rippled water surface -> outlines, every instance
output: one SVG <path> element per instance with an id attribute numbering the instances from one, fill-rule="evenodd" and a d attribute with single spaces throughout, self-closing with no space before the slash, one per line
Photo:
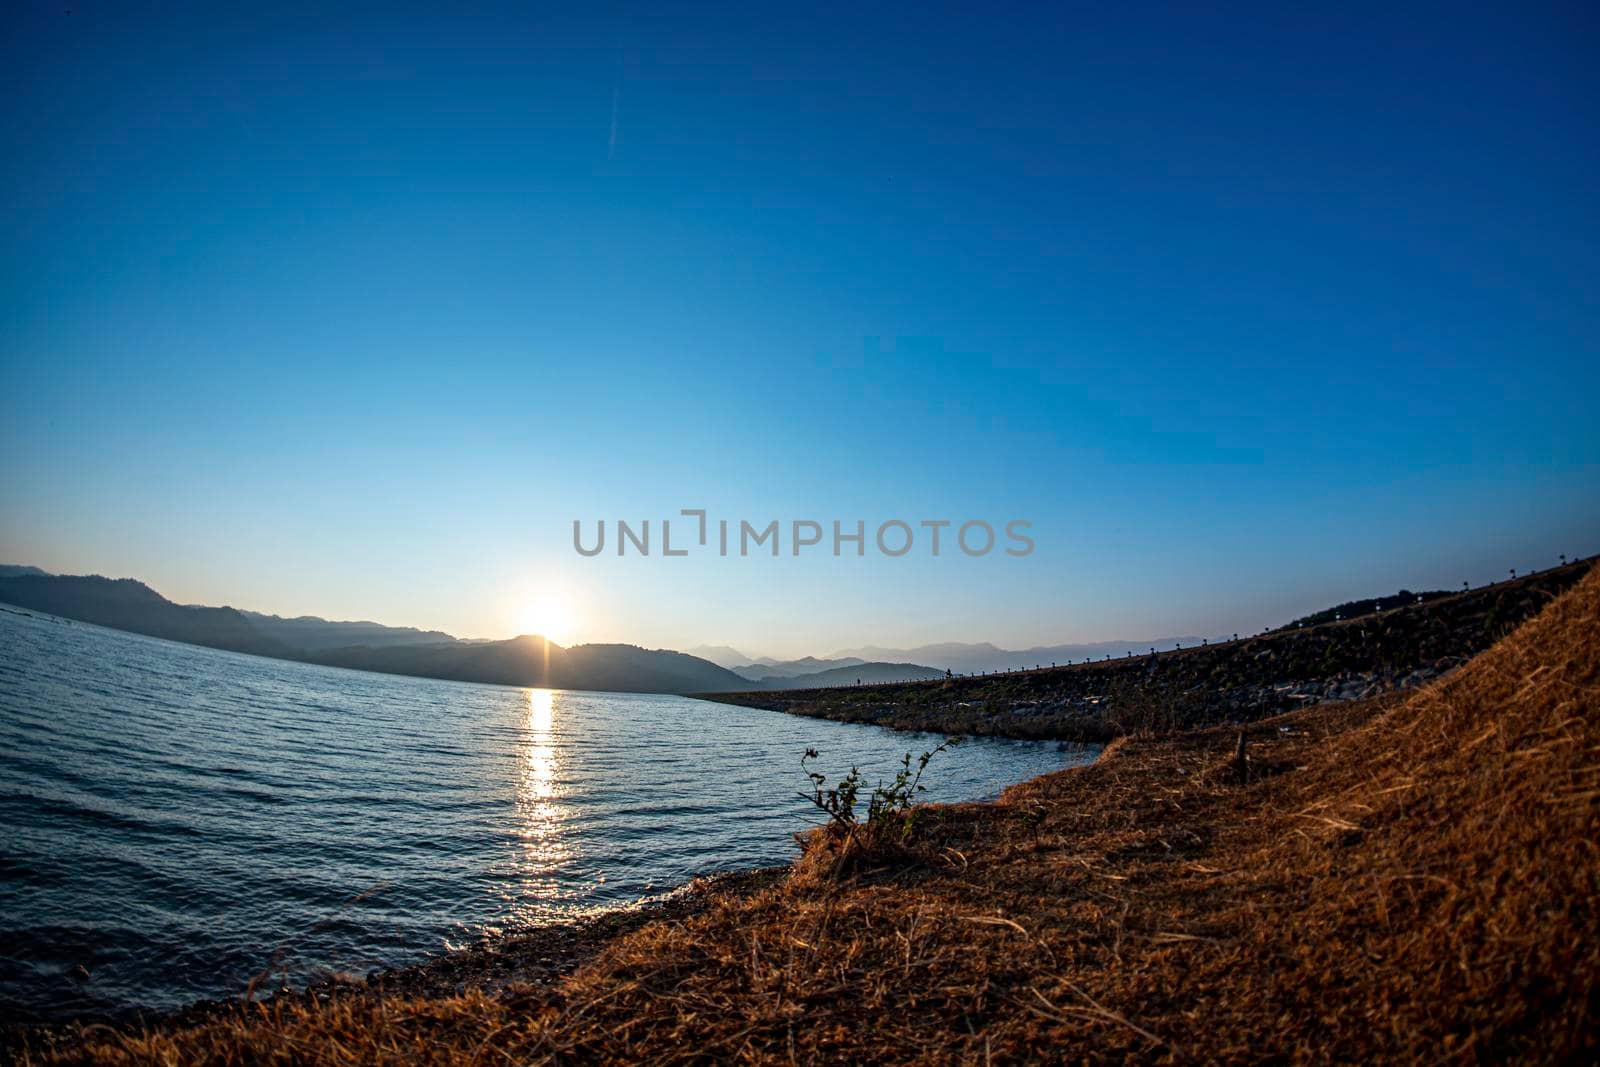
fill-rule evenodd
<path id="1" fill-rule="evenodd" d="M 198 998 L 234 995 L 273 961 L 296 977 L 323 969 L 357 972 L 413 960 L 491 933 L 645 899 L 707 872 L 781 862 L 793 856 L 792 832 L 815 820 L 796 793 L 807 785 L 796 761 L 807 746 L 817 747 L 829 772 L 854 764 L 885 778 L 907 748 L 918 753 L 938 740 L 671 697 L 517 689 L 342 671 L 175 644 L 6 609 L 0 613 L 0 1003 L 6 1016 L 44 1018 L 175 1005 Z M 929 767 L 930 799 L 979 799 L 1078 757 L 1053 745 L 970 740 Z"/>

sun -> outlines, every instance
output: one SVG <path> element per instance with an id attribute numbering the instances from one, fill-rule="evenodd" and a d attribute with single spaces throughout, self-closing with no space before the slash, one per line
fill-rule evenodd
<path id="1" fill-rule="evenodd" d="M 574 617 L 568 604 L 559 598 L 547 595 L 532 598 L 523 608 L 519 616 L 518 626 L 520 634 L 541 636 L 557 644 L 566 645 L 571 637 Z"/>

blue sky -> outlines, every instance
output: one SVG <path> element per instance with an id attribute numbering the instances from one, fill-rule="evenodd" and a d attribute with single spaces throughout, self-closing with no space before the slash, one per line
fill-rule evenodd
<path id="1" fill-rule="evenodd" d="M 1597 19 L 1592 6 L 1237 8 L 1073 5 L 1000 16 L 969 10 L 588 9 L 583 15 L 517 5 L 440 13 L 281 4 L 270 12 L 78 4 L 10 10 L 0 48 L 0 431 L 0 557 L 60 571 L 139 576 L 173 599 L 507 635 L 549 606 L 566 638 L 680 647 L 712 641 L 780 655 L 949 639 L 1021 644 L 1254 629 L 1351 596 L 1480 580 L 1600 549 L 1600 232 Z M 571 520 L 668 518 L 687 506 L 737 520 L 1029 519 L 1038 548 L 1028 557 L 582 559 L 571 548 Z"/>

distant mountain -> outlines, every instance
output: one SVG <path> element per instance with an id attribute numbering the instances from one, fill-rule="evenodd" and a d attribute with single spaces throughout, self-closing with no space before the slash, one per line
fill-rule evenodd
<path id="1" fill-rule="evenodd" d="M 738 665 L 752 662 L 752 657 L 728 646 L 702 645 L 686 649 L 687 654 L 706 660 L 724 668 L 732 669 Z"/>
<path id="2" fill-rule="evenodd" d="M 786 678 L 815 673 L 837 667 L 852 666 L 866 661 L 851 657 L 836 659 L 824 659 L 808 656 L 797 660 L 781 661 L 765 657 L 759 658 L 741 666 L 730 667 L 735 673 L 754 681 L 767 677 Z"/>
<path id="3" fill-rule="evenodd" d="M 289 646 L 311 651 L 358 645 L 378 647 L 392 645 L 409 645 L 455 642 L 455 638 L 443 632 L 391 627 L 364 621 L 331 621 L 313 616 L 287 618 L 245 610 L 243 614 L 263 633 Z"/>
<path id="4" fill-rule="evenodd" d="M 48 572 L 34 566 L 20 565 L 0 564 L 0 578 L 31 576 L 49 576 Z"/>
<path id="5" fill-rule="evenodd" d="M 946 671 L 911 663 L 860 662 L 811 673 L 792 676 L 765 676 L 756 682 L 763 689 L 797 689 L 824 688 L 853 685 L 858 682 L 865 684 L 936 679 L 944 677 Z"/>
<path id="6" fill-rule="evenodd" d="M 857 658 L 863 661 L 890 662 L 898 661 L 927 663 L 957 671 L 987 669 L 980 666 L 968 666 L 968 664 L 986 664 L 1012 654 L 989 643 L 971 643 L 945 642 L 908 649 L 867 646 L 834 653 L 833 658 Z"/>
<path id="7" fill-rule="evenodd" d="M 449 635 L 386 627 L 371 623 L 331 623 L 315 618 L 285 619 L 232 609 L 174 604 L 137 580 L 27 574 L 0 577 L 0 602 L 117 629 L 204 646 L 343 667 L 449 680 L 606 691 L 679 693 L 748 690 L 749 681 L 710 662 L 678 652 L 643 649 L 628 645 L 585 645 L 567 649 L 531 635 L 504 641 L 458 641 Z M 333 635 L 364 635 L 366 643 L 326 648 Z"/>
<path id="8" fill-rule="evenodd" d="M 243 613 L 231 608 L 197 607 L 175 605 L 136 580 L 89 576 L 26 575 L 0 578 L 0 601 L 22 607 L 118 629 L 204 646 L 270 656 L 289 657 L 295 650 L 259 631 Z"/>
<path id="9" fill-rule="evenodd" d="M 938 643 L 907 649 L 896 649 L 871 646 L 835 652 L 834 658 L 856 657 L 872 661 L 907 662 L 928 664 L 960 674 L 1011 670 L 1081 661 L 1086 658 L 1101 659 L 1108 654 L 1114 657 L 1150 648 L 1169 649 L 1180 643 L 1186 646 L 1200 644 L 1199 637 L 1184 636 L 1138 641 L 1123 640 L 1035 647 L 1019 650 L 1006 650 L 989 643 Z"/>

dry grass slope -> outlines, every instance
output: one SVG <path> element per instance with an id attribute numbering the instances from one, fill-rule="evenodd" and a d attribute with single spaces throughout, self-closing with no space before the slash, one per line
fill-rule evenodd
<path id="1" fill-rule="evenodd" d="M 842 865 L 840 837 L 819 832 L 791 878 L 750 898 L 730 899 L 689 921 L 655 924 L 624 937 L 555 989 L 415 1002 L 356 994 L 319 1008 L 273 1006 L 194 1029 L 127 1035 L 103 1033 L 58 1053 L 60 1060 L 131 1063 L 871 1062 L 974 1063 L 1032 1060 L 1208 1060 L 1593 1061 L 1600 1010 L 1600 705 L 1600 570 L 1535 619 L 1448 679 L 1412 695 L 1289 715 L 1254 726 L 1241 763 L 1234 732 L 1119 742 L 1093 767 L 1045 777 L 1012 789 L 999 804 L 928 809 L 905 845 L 856 854 Z"/>

